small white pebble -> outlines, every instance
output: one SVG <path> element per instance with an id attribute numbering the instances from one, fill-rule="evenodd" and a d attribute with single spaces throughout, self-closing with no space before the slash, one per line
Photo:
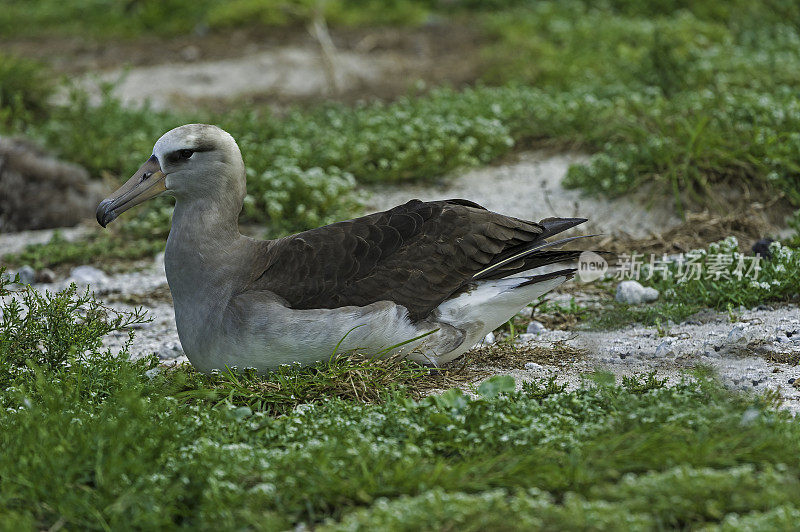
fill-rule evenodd
<path id="1" fill-rule="evenodd" d="M 97 268 L 90 266 L 84 265 L 82 266 L 78 266 L 72 269 L 70 273 L 70 277 L 72 281 L 79 285 L 97 285 L 106 281 L 107 277 L 105 273 Z"/>
<path id="2" fill-rule="evenodd" d="M 747 339 L 744 329 L 741 325 L 735 325 L 729 333 L 727 337 L 727 342 L 732 343 L 746 343 Z"/>
<path id="3" fill-rule="evenodd" d="M 667 341 L 663 341 L 656 349 L 655 356 L 659 358 L 672 357 L 676 355 L 675 350 L 671 342 Z"/>
<path id="4" fill-rule="evenodd" d="M 533 371 L 541 370 L 544 368 L 540 364 L 532 362 L 528 362 L 524 366 L 526 370 Z"/>
<path id="5" fill-rule="evenodd" d="M 615 298 L 619 303 L 634 304 L 639 304 L 647 302 L 651 302 L 657 300 L 659 296 L 658 290 L 650 287 L 643 287 L 639 282 L 631 280 L 621 281 L 617 287 Z"/>
<path id="6" fill-rule="evenodd" d="M 526 329 L 526 334 L 541 334 L 547 331 L 546 327 L 540 322 L 534 320 L 530 322 Z"/>

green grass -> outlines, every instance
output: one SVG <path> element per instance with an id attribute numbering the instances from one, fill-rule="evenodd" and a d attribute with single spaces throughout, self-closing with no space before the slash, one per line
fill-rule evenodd
<path id="1" fill-rule="evenodd" d="M 415 394 L 429 372 L 428 368 L 405 360 L 393 359 L 384 360 L 354 355 L 344 355 L 309 368 L 287 365 L 272 373 L 267 380 L 250 369 L 239 370 L 230 368 L 224 372 L 207 375 L 184 369 L 168 373 L 167 380 L 173 396 L 189 403 L 200 402 L 220 406 L 231 404 L 239 405 L 239 414 L 243 415 L 248 412 L 259 411 L 272 415 L 287 414 L 300 405 L 326 401 L 339 397 L 367 403 L 380 402 L 385 399 L 385 394 L 397 388 L 407 388 L 408 393 Z"/>
<path id="2" fill-rule="evenodd" d="M 15 266 L 28 265 L 37 270 L 45 268 L 63 267 L 79 265 L 97 261 L 109 266 L 116 261 L 126 262 L 154 256 L 164 249 L 164 239 L 136 238 L 127 238 L 116 233 L 99 233 L 81 240 L 69 241 L 56 232 L 49 242 L 42 244 L 32 244 L 27 246 L 20 252 L 2 257 L 4 263 Z"/>
<path id="3" fill-rule="evenodd" d="M 653 272 L 651 281 L 645 281 L 658 289 L 669 300 L 685 304 L 699 304 L 718 309 L 725 309 L 731 306 L 742 306 L 751 307 L 768 301 L 786 301 L 800 293 L 800 251 L 776 242 L 770 245 L 771 259 L 747 257 L 739 249 L 738 243 L 733 236 L 709 246 L 707 250 L 698 250 L 686 254 L 686 263 L 682 266 L 672 262 L 667 269 Z M 698 264 L 702 275 L 692 275 L 693 268 L 687 264 Z M 651 274 L 647 266 L 642 273 L 646 278 Z M 728 264 L 721 263 L 720 258 L 732 261 Z M 719 269 L 716 273 L 713 268 Z"/>
<path id="4" fill-rule="evenodd" d="M 773 399 L 733 395 L 701 373 L 669 388 L 653 374 L 615 384 L 610 375 L 597 375 L 577 390 L 567 391 L 553 381 L 528 384 L 518 393 L 510 376 L 483 382 L 473 398 L 458 390 L 417 399 L 385 378 L 387 366 L 350 360 L 310 369 L 289 368 L 261 378 L 246 372 L 201 376 L 185 368 L 156 370 L 156 357 L 135 361 L 101 348 L 102 336 L 141 321 L 141 315 L 104 313 L 97 303 L 70 290 L 42 298 L 24 288 L 25 307 L 4 301 L 0 343 L 3 383 L 0 387 L 0 522 L 4 528 L 140 529 L 145 528 L 285 529 L 304 522 L 335 530 L 362 530 L 588 528 L 597 530 L 674 528 L 750 524 L 762 527 L 783 525 L 800 511 L 800 423 L 775 409 Z M 354 382 L 371 386 L 369 397 L 345 392 L 348 373 Z M 397 366 L 408 384 L 431 378 Z M 0 293 L 7 296 L 7 285 L 0 280 Z"/>
<path id="5" fill-rule="evenodd" d="M 564 183 L 590 191 L 618 195 L 650 183 L 673 196 L 678 208 L 712 206 L 718 210 L 725 207 L 714 202 L 712 188 L 719 183 L 741 187 L 743 182 L 760 190 L 778 190 L 796 204 L 800 200 L 797 122 L 799 118 L 796 93 L 800 63 L 798 23 L 800 16 L 794 3 L 705 2 L 690 6 L 680 2 L 643 3 L 641 8 L 627 2 L 590 3 L 568 2 L 538 2 L 523 9 L 501 12 L 490 17 L 487 28 L 495 41 L 486 49 L 487 78 L 496 83 L 518 82 L 536 86 L 550 95 L 566 94 L 567 106 L 585 107 L 588 99 L 598 109 L 614 108 L 613 114 L 591 113 L 572 125 L 570 135 L 586 141 L 585 146 L 595 154 L 587 165 L 573 165 Z"/>
<path id="6" fill-rule="evenodd" d="M 0 125 L 8 125 L 12 126 L 35 119 L 43 113 L 47 107 L 47 100 L 52 94 L 55 84 L 44 65 L 18 57 L 0 53 Z"/>
<path id="7" fill-rule="evenodd" d="M 682 275 L 691 268 L 673 263 L 667 268 L 654 271 L 650 280 L 643 280 L 650 276 L 649 266 L 642 269 L 642 284 L 658 289 L 660 293 L 659 302 L 653 305 L 631 306 L 615 303 L 611 309 L 599 315 L 594 326 L 600 327 L 619 326 L 632 322 L 638 322 L 650 325 L 666 325 L 667 321 L 680 322 L 701 309 L 712 309 L 731 312 L 741 306 L 750 308 L 763 304 L 790 301 L 800 293 L 800 251 L 777 242 L 771 245 L 772 259 L 757 260 L 760 271 L 750 271 L 752 257 L 747 257 L 741 272 L 741 278 L 736 274 L 740 259 L 745 259 L 735 238 L 731 237 L 723 241 L 711 244 L 708 249 L 689 252 L 687 261 L 700 265 L 702 274 L 697 279 L 693 274 L 687 278 Z M 719 266 L 717 257 L 727 257 L 731 259 L 731 264 Z M 719 278 L 709 269 L 715 264 L 720 267 Z"/>
<path id="8" fill-rule="evenodd" d="M 772 258 L 757 260 L 759 271 L 751 270 L 753 257 L 741 252 L 734 236 L 725 240 L 710 244 L 708 248 L 695 250 L 684 255 L 686 261 L 682 266 L 677 262 L 658 262 L 652 272 L 647 259 L 636 258 L 641 267 L 638 279 L 644 286 L 650 286 L 659 290 L 659 299 L 652 304 L 630 305 L 612 301 L 618 278 L 598 281 L 597 285 L 607 290 L 608 296 L 600 301 L 597 308 L 579 305 L 573 299 L 568 306 L 544 300 L 537 307 L 537 313 L 569 315 L 592 329 L 615 329 L 634 323 L 665 328 L 669 322 L 677 323 L 704 309 L 732 312 L 740 307 L 752 308 L 763 304 L 788 302 L 796 299 L 800 291 L 800 250 L 777 241 L 771 245 Z M 737 273 L 740 259 L 744 260 L 740 277 Z M 695 271 L 695 266 L 687 266 L 688 262 L 697 266 L 699 274 L 685 275 Z M 726 257 L 729 263 L 722 265 L 717 257 Z M 713 272 L 715 267 L 719 269 L 719 275 Z M 790 237 L 787 241 L 792 242 L 797 237 Z"/>
<path id="9" fill-rule="evenodd" d="M 141 529 L 146 528 L 285 529 L 302 522 L 333 530 L 503 529 L 514 530 L 579 528 L 596 530 L 684 528 L 787 525 L 800 509 L 800 423 L 776 409 L 773 399 L 730 394 L 702 373 L 669 388 L 653 374 L 616 383 L 611 375 L 596 375 L 577 390 L 567 391 L 553 381 L 526 384 L 518 393 L 511 377 L 497 377 L 482 384 L 473 398 L 458 390 L 418 399 L 386 378 L 387 368 L 411 386 L 429 377 L 409 366 L 389 366 L 349 359 L 308 369 L 288 368 L 262 378 L 246 371 L 201 376 L 186 368 L 156 369 L 156 357 L 134 361 L 101 348 L 102 336 L 141 321 L 142 315 L 107 313 L 89 297 L 70 290 L 42 297 L 24 288 L 25 306 L 1 302 L 0 346 L 3 382 L 0 388 L 0 519 L 5 528 Z M 347 374 L 352 384 L 369 386 L 369 395 L 347 392 Z M 8 296 L 6 283 L 0 280 L 0 294 Z"/>

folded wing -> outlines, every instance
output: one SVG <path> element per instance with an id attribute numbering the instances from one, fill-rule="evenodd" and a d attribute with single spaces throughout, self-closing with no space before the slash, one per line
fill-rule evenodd
<path id="1" fill-rule="evenodd" d="M 266 243 L 257 269 L 247 290 L 268 290 L 282 297 L 294 309 L 333 308 L 352 305 L 361 306 L 384 300 L 392 301 L 407 308 L 412 321 L 423 319 L 444 301 L 479 279 L 495 279 L 564 260 L 574 260 L 579 252 L 551 250 L 541 247 L 547 237 L 586 221 L 582 219 L 551 218 L 538 222 L 526 221 L 492 212 L 468 200 L 425 201 L 413 200 L 390 210 L 322 227 Z"/>

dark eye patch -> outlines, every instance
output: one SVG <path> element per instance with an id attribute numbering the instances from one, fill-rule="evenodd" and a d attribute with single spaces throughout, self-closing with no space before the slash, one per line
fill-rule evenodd
<path id="1" fill-rule="evenodd" d="M 174 151 L 168 154 L 167 157 L 168 161 L 172 163 L 176 163 L 186 161 L 192 157 L 194 153 L 200 152 L 209 151 L 213 150 L 213 146 L 209 145 L 201 145 L 194 148 L 186 148 Z"/>

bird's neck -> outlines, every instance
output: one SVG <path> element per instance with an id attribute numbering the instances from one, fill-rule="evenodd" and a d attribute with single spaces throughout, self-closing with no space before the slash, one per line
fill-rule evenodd
<path id="1" fill-rule="evenodd" d="M 174 302 L 176 325 L 185 352 L 200 356 L 210 348 L 219 336 L 227 309 L 232 297 L 241 290 L 245 277 L 242 273 L 252 261 L 247 256 L 247 239 L 239 233 L 237 218 L 239 210 L 210 202 L 184 202 L 179 197 L 174 211 L 171 228 L 165 252 L 165 266 L 167 278 Z"/>
<path id="2" fill-rule="evenodd" d="M 241 247 L 241 236 L 238 230 L 238 208 L 234 213 L 231 207 L 208 201 L 187 201 L 178 199 L 174 211 L 171 228 L 165 252 L 165 265 L 168 281 L 174 298 L 211 299 L 223 297 L 233 289 L 232 284 L 238 277 L 235 270 L 243 266 L 238 259 L 238 251 Z"/>

